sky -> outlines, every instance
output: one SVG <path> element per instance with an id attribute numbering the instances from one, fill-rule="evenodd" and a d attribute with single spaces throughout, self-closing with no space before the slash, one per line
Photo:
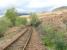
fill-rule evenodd
<path id="1" fill-rule="evenodd" d="M 15 7 L 16 8 L 18 12 L 32 12 L 30 11 L 35 12 L 40 11 L 38 12 L 43 11 L 50 11 L 54 9 L 55 8 L 63 6 L 67 6 L 67 0 L 0 0 L 0 13 L 4 12 L 7 8 L 11 7 Z"/>

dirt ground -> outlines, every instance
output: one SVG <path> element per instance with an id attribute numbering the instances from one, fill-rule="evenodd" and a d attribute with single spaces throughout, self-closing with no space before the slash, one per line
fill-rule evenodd
<path id="1" fill-rule="evenodd" d="M 33 27 L 33 32 L 31 38 L 31 39 L 26 49 L 27 50 L 46 50 L 43 45 L 41 40 L 40 39 L 39 34 Z"/>

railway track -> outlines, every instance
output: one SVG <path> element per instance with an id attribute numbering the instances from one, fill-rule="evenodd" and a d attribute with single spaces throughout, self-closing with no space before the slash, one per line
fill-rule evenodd
<path id="1" fill-rule="evenodd" d="M 0 41 L 0 50 L 3 50 L 16 40 L 25 32 L 28 30 L 27 27 L 21 27 L 21 28 L 15 31 L 12 32 L 10 32 L 10 34 L 7 35 L 7 36 L 5 36 L 2 39 L 5 39 L 1 41 Z M 10 35 L 10 34 L 13 34 L 13 35 Z M 21 32 L 21 33 L 20 32 Z M 20 33 L 20 34 L 19 33 Z M 8 36 L 9 36 L 9 37 Z"/>
<path id="2" fill-rule="evenodd" d="M 27 30 L 19 30 L 18 33 L 21 34 L 18 38 L 15 39 L 9 44 L 5 47 L 1 48 L 3 47 L 0 47 L 1 49 L 0 50 L 25 50 L 26 47 L 30 40 L 32 34 L 32 30 L 33 31 L 31 27 L 27 27 Z M 25 32 L 22 32 L 23 31 Z"/>

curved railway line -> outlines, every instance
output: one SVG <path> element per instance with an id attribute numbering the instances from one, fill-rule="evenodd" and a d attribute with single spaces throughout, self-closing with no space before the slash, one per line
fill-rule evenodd
<path id="1" fill-rule="evenodd" d="M 32 33 L 33 30 L 32 30 L 32 27 L 25 27 L 25 28 L 21 29 L 16 32 L 19 33 L 20 35 L 17 35 L 18 37 L 17 37 L 10 42 L 7 43 L 7 45 L 4 44 L 4 45 L 0 45 L 0 50 L 25 50 L 26 46 L 27 46 L 27 44 L 29 43 Z M 5 45 L 5 46 L 4 46 Z"/>

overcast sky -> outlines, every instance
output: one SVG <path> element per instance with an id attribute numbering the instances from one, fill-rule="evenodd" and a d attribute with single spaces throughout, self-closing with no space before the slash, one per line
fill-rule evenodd
<path id="1" fill-rule="evenodd" d="M 43 10 L 44 11 L 48 11 L 53 9 L 57 7 L 66 6 L 67 6 L 67 0 L 0 0 L 0 11 L 2 11 L 9 7 L 13 6 L 16 7 L 16 8 L 19 12 L 28 11 L 28 12 L 33 11 L 38 11 L 36 10 L 40 11 Z"/>

